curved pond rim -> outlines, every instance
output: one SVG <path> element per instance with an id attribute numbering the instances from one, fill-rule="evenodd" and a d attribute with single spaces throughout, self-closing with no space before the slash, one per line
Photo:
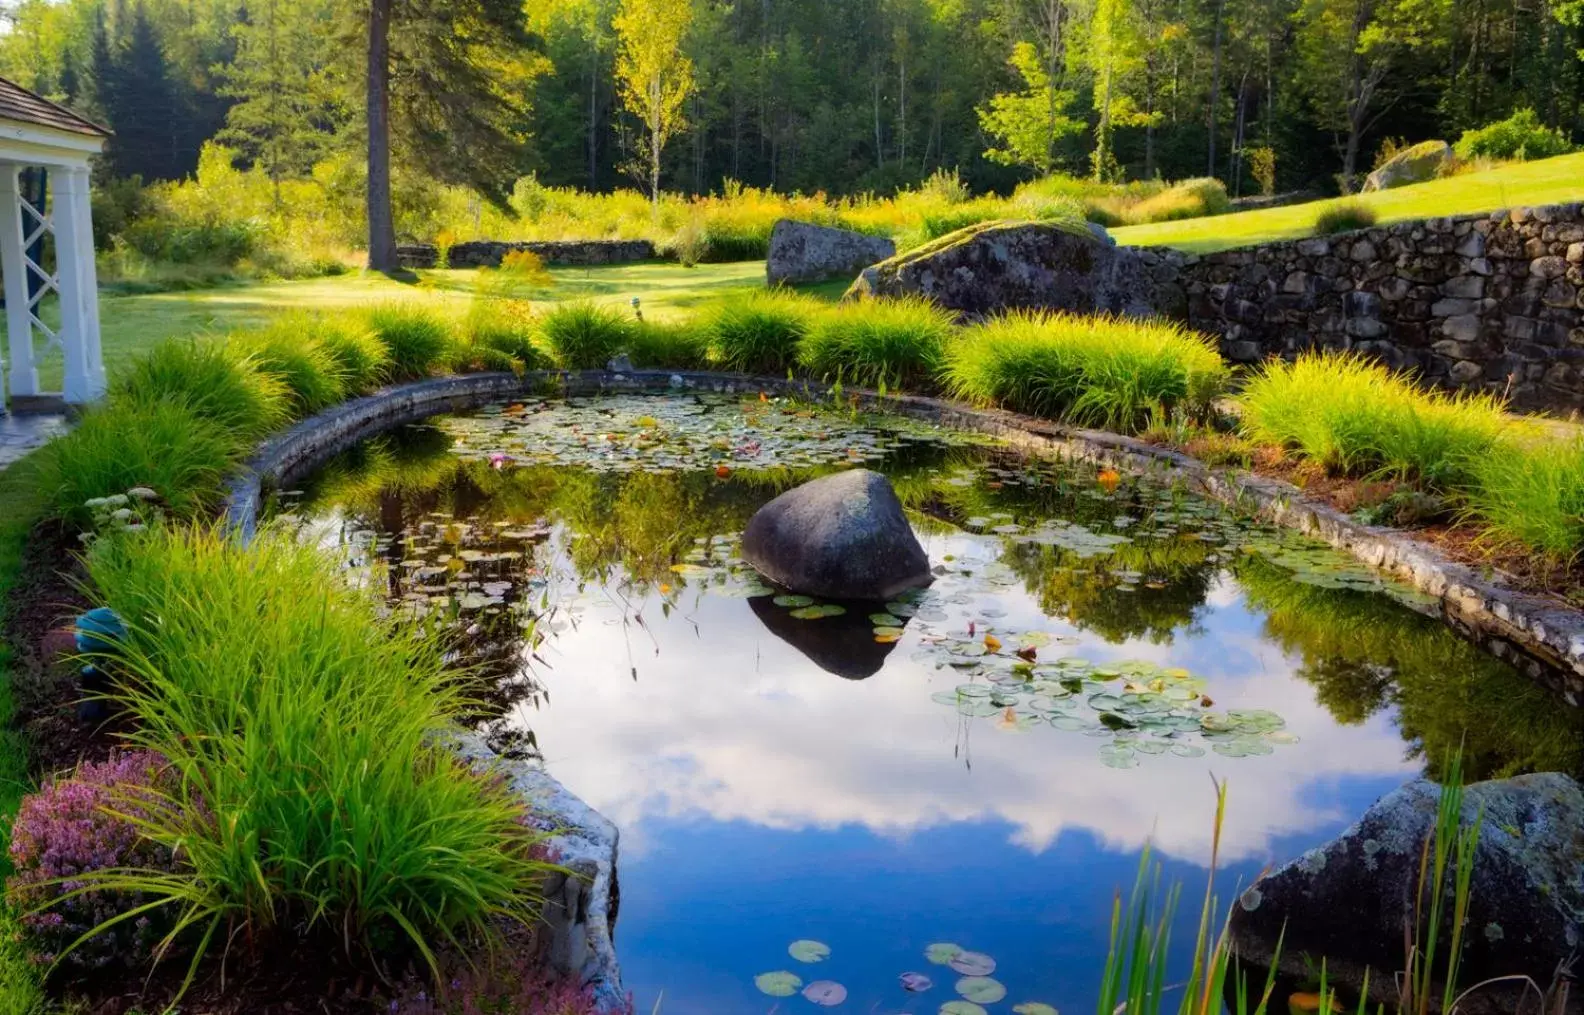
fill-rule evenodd
<path id="1" fill-rule="evenodd" d="M 1119 434 L 1076 427 L 1016 413 L 925 396 L 888 394 L 809 381 L 732 373 L 637 369 L 458 374 L 393 386 L 325 410 L 264 443 L 229 484 L 223 510 L 227 526 L 249 539 L 256 528 L 264 493 L 309 472 L 364 439 L 437 414 L 467 411 L 502 398 L 676 392 L 761 393 L 825 401 L 838 394 L 849 407 L 892 414 L 1001 438 L 1020 451 L 1097 463 L 1136 473 L 1166 473 L 1188 483 L 1193 492 L 1325 542 L 1439 600 L 1441 618 L 1457 632 L 1562 696 L 1570 705 L 1584 704 L 1584 612 L 1553 596 L 1524 592 L 1490 579 L 1402 530 L 1364 524 L 1327 504 L 1309 499 L 1293 484 L 1230 467 L 1212 467 L 1188 455 Z"/>

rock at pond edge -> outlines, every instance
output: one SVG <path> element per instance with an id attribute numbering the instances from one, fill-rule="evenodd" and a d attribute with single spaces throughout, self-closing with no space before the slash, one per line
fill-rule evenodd
<path id="1" fill-rule="evenodd" d="M 1230 934 L 1241 959 L 1266 966 L 1285 928 L 1280 965 L 1294 974 L 1325 957 L 1329 978 L 1346 993 L 1358 993 L 1366 967 L 1373 998 L 1396 1003 L 1393 975 L 1404 967 L 1404 921 L 1412 923 L 1421 851 L 1436 822 L 1440 786 L 1416 779 L 1378 800 L 1357 823 L 1328 844 L 1312 850 L 1254 882 L 1233 906 Z M 1546 772 L 1467 786 L 1463 804 L 1464 828 L 1483 816 L 1474 864 L 1460 983 L 1464 987 L 1499 976 L 1528 975 L 1545 990 L 1561 964 L 1575 956 L 1584 941 L 1584 789 L 1567 775 Z M 1520 988 L 1504 982 L 1461 1004 L 1463 1015 L 1515 1010 Z M 1451 874 L 1449 869 L 1442 943 L 1451 941 Z M 1580 991 L 1574 990 L 1567 1012 L 1580 1012 Z"/>
<path id="2" fill-rule="evenodd" d="M 803 283 L 850 276 L 868 266 L 894 256 L 896 249 L 891 239 L 782 218 L 774 224 L 766 263 L 767 283 L 771 286 L 786 283 Z"/>
<path id="3" fill-rule="evenodd" d="M 743 558 L 767 578 L 797 593 L 832 599 L 887 600 L 906 590 L 927 585 L 931 580 L 928 558 L 915 536 L 889 480 L 870 470 L 854 469 L 823 477 L 789 490 L 767 503 L 750 519 L 742 539 Z"/>

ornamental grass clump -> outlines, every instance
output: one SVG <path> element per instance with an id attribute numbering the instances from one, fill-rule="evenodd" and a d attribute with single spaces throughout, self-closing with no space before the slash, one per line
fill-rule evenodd
<path id="1" fill-rule="evenodd" d="M 377 307 L 367 313 L 367 323 L 388 352 L 387 380 L 394 381 L 414 380 L 429 376 L 447 363 L 453 341 L 452 329 L 448 322 L 430 310 L 414 305 L 397 303 Z"/>
<path id="2" fill-rule="evenodd" d="M 434 969 L 437 946 L 491 942 L 501 920 L 525 923 L 537 918 L 539 885 L 548 870 L 522 801 L 501 778 L 472 770 L 445 743 L 465 707 L 435 624 L 384 609 L 375 586 L 354 588 L 325 554 L 280 530 L 266 530 L 248 547 L 209 527 L 159 527 L 142 534 L 99 539 L 88 553 L 88 572 L 103 602 L 123 618 L 129 631 L 111 665 L 119 677 L 112 698 L 130 719 L 131 743 L 166 758 L 172 781 L 148 794 L 147 812 L 134 823 L 157 846 L 179 851 L 184 863 L 176 872 L 110 871 L 94 879 L 104 889 L 139 892 L 164 905 L 176 934 L 195 942 L 191 972 L 209 948 L 244 941 L 257 948 L 273 937 L 320 938 L 361 954 L 412 954 Z"/>
<path id="3" fill-rule="evenodd" d="M 293 415 L 299 418 L 310 416 L 343 400 L 347 393 L 345 376 L 336 360 L 314 338 L 311 321 L 306 315 L 288 314 L 259 329 L 235 333 L 228 340 L 228 344 L 241 355 L 246 355 L 263 373 L 276 377 L 288 390 Z"/>
<path id="4" fill-rule="evenodd" d="M 224 481 L 236 462 L 251 446 L 251 442 L 179 401 L 132 402 L 114 401 L 86 413 L 71 432 L 54 439 L 36 453 L 38 483 L 48 502 L 50 514 L 83 527 L 91 521 L 90 500 L 124 493 L 134 487 L 148 487 L 162 498 L 171 517 L 192 518 L 220 502 Z"/>
<path id="5" fill-rule="evenodd" d="M 364 394 L 379 386 L 386 374 L 390 361 L 390 353 L 366 321 L 352 314 L 341 313 L 305 317 L 303 332 L 310 335 L 334 365 L 348 394 Z"/>
<path id="6" fill-rule="evenodd" d="M 540 322 L 540 332 L 543 343 L 557 366 L 563 369 L 604 369 L 611 358 L 627 349 L 631 335 L 631 321 L 618 309 L 581 301 L 559 304 L 544 315 Z"/>
<path id="7" fill-rule="evenodd" d="M 136 890 L 94 890 L 94 881 L 82 875 L 124 869 L 170 874 L 180 869 L 172 848 L 142 836 L 136 824 L 147 816 L 145 796 L 166 781 L 163 760 L 148 752 L 132 752 L 101 763 L 87 762 L 69 775 L 49 780 L 40 790 L 24 799 L 11 828 L 9 856 L 16 873 L 6 881 L 7 903 L 18 911 L 33 961 L 46 966 L 60 958 L 76 969 L 98 969 L 115 963 L 134 965 L 149 960 L 157 943 L 171 927 L 160 911 L 134 913 L 152 899 Z M 125 914 L 125 918 L 73 949 L 79 938 Z"/>
<path id="8" fill-rule="evenodd" d="M 1533 547 L 1559 563 L 1576 563 L 1584 549 L 1584 438 L 1568 440 L 1510 441 L 1473 462 L 1473 483 L 1465 498 L 1471 520 L 1481 526 L 1487 539 L 1499 546 Z"/>
<path id="9" fill-rule="evenodd" d="M 841 304 L 813 318 L 799 348 L 799 364 L 816 378 L 831 381 L 841 380 L 863 386 L 927 390 L 934 388 L 946 345 L 955 330 L 952 314 L 924 298 L 906 297 Z"/>
<path id="10" fill-rule="evenodd" d="M 179 402 L 200 417 L 213 422 L 243 438 L 254 441 L 285 424 L 291 416 L 290 390 L 279 377 L 260 368 L 258 362 L 250 357 L 237 355 L 222 342 L 203 339 L 166 339 L 138 358 L 111 384 L 110 397 L 118 402 L 148 404 L 166 400 Z"/>
<path id="11" fill-rule="evenodd" d="M 1372 206 L 1359 199 L 1347 199 L 1328 202 L 1316 215 L 1313 232 L 1317 235 L 1329 235 L 1365 229 L 1375 225 L 1378 215 Z"/>
<path id="12" fill-rule="evenodd" d="M 707 352 L 703 336 L 692 322 L 668 321 L 635 321 L 630 324 L 627 351 L 633 364 L 638 368 L 684 370 L 702 369 L 706 364 Z"/>
<path id="13" fill-rule="evenodd" d="M 1335 353 L 1310 353 L 1289 362 L 1272 361 L 1248 383 L 1240 397 L 1244 434 L 1254 441 L 1295 450 L 1333 474 L 1360 475 L 1383 472 L 1405 479 L 1419 479 L 1440 490 L 1465 489 L 1477 461 L 1489 455 L 1510 427 L 1499 398 L 1481 394 L 1448 394 L 1421 389 L 1407 378 L 1361 357 Z"/>
<path id="14" fill-rule="evenodd" d="M 463 325 L 464 338 L 455 355 L 455 362 L 461 369 L 508 369 L 519 371 L 545 369 L 551 365 L 549 358 L 537 345 L 538 321 L 531 303 L 525 300 L 506 298 L 475 298 Z"/>
<path id="15" fill-rule="evenodd" d="M 1225 386 L 1230 373 L 1209 340 L 1174 323 L 1014 310 L 964 330 L 948 349 L 942 374 L 949 394 L 977 404 L 998 406 L 1029 414 L 1125 431 L 1138 431 L 1156 416 L 1167 416 L 1179 408 L 1198 418 L 1208 413 Z"/>
<path id="16" fill-rule="evenodd" d="M 815 318 L 825 310 L 821 302 L 800 294 L 770 291 L 729 298 L 706 310 L 699 323 L 712 365 L 722 370 L 758 374 L 782 375 L 796 364 L 799 346 Z"/>

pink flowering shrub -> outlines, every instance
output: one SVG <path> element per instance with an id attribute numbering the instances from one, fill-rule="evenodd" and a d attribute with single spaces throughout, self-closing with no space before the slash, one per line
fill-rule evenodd
<path id="1" fill-rule="evenodd" d="M 140 815 L 145 811 L 138 797 L 156 786 L 164 764 L 156 754 L 141 752 L 121 755 L 104 763 L 83 763 L 71 776 L 49 781 L 40 791 L 25 798 L 11 830 L 10 856 L 16 871 L 6 884 L 11 903 L 25 914 L 21 919 L 36 961 L 48 965 L 84 933 L 148 901 L 141 894 L 109 889 L 70 894 L 93 884 L 78 877 L 87 872 L 116 868 L 174 870 L 171 851 L 144 838 L 127 818 L 111 812 Z M 148 957 L 170 924 L 157 909 L 118 924 L 78 946 L 65 959 L 78 968 L 98 968 L 114 962 L 135 963 Z"/>

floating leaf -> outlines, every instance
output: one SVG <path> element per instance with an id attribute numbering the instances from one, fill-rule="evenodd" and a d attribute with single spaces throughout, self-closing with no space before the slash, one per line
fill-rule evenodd
<path id="1" fill-rule="evenodd" d="M 896 616 L 889 613 L 874 613 L 869 616 L 870 623 L 878 627 L 899 627 L 903 626 L 903 621 Z"/>
<path id="2" fill-rule="evenodd" d="M 805 998 L 816 1005 L 825 1006 L 834 1006 L 843 1002 L 849 996 L 846 988 L 837 982 L 828 980 L 817 980 L 804 987 L 802 993 Z"/>
<path id="3" fill-rule="evenodd" d="M 996 970 L 995 960 L 986 954 L 972 951 L 962 951 L 948 960 L 946 964 L 952 969 L 966 977 L 987 977 Z"/>
<path id="4" fill-rule="evenodd" d="M 899 977 L 902 988 L 906 991 L 912 993 L 917 993 L 930 990 L 933 985 L 933 981 L 928 975 L 918 972 L 904 972 Z"/>
<path id="5" fill-rule="evenodd" d="M 942 965 L 948 964 L 954 959 L 965 952 L 958 944 L 941 942 L 929 945 L 924 952 L 925 957 L 931 964 Z"/>
<path id="6" fill-rule="evenodd" d="M 773 602 L 776 606 L 797 608 L 809 606 L 815 604 L 815 599 L 809 596 L 789 594 L 775 596 Z"/>
<path id="7" fill-rule="evenodd" d="M 1053 1006 L 1039 1002 L 1025 1002 L 1016 1005 L 1011 1009 L 1017 1015 L 1059 1015 L 1058 1010 Z"/>
<path id="8" fill-rule="evenodd" d="M 965 999 L 980 1004 L 993 1004 L 1005 998 L 1007 992 L 1005 986 L 998 981 L 987 976 L 968 976 L 958 981 L 955 990 Z"/>
<path id="9" fill-rule="evenodd" d="M 844 607 L 833 604 L 820 604 L 791 610 L 789 614 L 792 618 L 803 620 L 821 619 L 845 614 L 847 612 Z"/>
<path id="10" fill-rule="evenodd" d="M 803 985 L 803 981 L 797 975 L 787 971 L 775 971 L 761 974 L 755 977 L 755 985 L 762 993 L 775 997 L 789 997 L 796 993 Z"/>
<path id="11" fill-rule="evenodd" d="M 829 956 L 831 951 L 827 945 L 818 941 L 806 939 L 800 939 L 792 943 L 788 948 L 789 955 L 798 961 L 806 963 L 814 963 L 821 962 Z"/>
<path id="12" fill-rule="evenodd" d="M 955 1000 L 944 1003 L 939 1010 L 939 1015 L 988 1015 L 987 1009 L 978 1004 L 965 1000 Z"/>

